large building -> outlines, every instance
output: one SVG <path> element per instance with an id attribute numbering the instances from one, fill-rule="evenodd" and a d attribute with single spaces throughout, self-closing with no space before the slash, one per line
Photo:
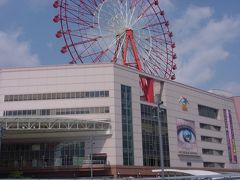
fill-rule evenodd
<path id="1" fill-rule="evenodd" d="M 151 171 L 160 166 L 159 125 L 159 118 L 161 122 L 164 166 L 168 168 L 190 168 L 235 171 L 239 170 L 240 164 L 240 101 L 239 97 L 232 98 L 208 92 L 175 82 L 154 77 L 154 93 L 155 99 L 161 98 L 163 102 L 158 110 L 156 104 L 145 101 L 139 84 L 139 77 L 147 75 L 126 67 L 114 64 L 96 64 L 92 65 L 65 65 L 24 68 L 8 68 L 0 70 L 0 100 L 1 146 L 0 177 L 7 177 L 14 173 L 21 172 L 26 177 L 61 177 L 112 176 L 116 177 L 131 176 L 139 177 L 156 175 Z"/>

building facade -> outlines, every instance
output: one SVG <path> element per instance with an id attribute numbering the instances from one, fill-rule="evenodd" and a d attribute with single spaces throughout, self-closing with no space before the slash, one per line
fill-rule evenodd
<path id="1" fill-rule="evenodd" d="M 136 71 L 116 64 L 100 64 L 96 65 L 66 65 L 25 68 L 0 69 L 1 156 L 0 175 L 5 177 L 16 171 L 22 172 L 24 176 L 49 177 L 50 173 L 52 177 L 87 176 L 112 176 L 116 177 L 129 176 L 134 176 L 138 177 L 154 175 L 151 170 L 160 166 L 159 129 L 158 112 L 162 127 L 163 157 L 165 167 L 171 168 L 226 169 L 233 171 L 239 169 L 240 151 L 240 134 L 238 117 L 239 107 L 233 99 L 211 93 L 178 83 L 154 77 L 154 92 L 156 99 L 160 97 L 163 102 L 160 113 L 155 104 L 144 101 L 139 83 L 139 76 L 147 76 Z"/>

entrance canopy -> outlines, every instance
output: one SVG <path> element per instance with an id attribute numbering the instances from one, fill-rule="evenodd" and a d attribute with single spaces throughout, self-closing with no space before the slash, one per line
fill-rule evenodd
<path id="1" fill-rule="evenodd" d="M 94 135 L 92 136 L 99 135 L 111 135 L 111 128 L 110 119 L 103 119 L 87 120 L 74 118 L 46 117 L 10 117 L 12 118 L 6 117 L 0 117 L 0 125 L 2 132 L 4 138 L 7 138 L 14 135 L 28 134 L 48 133 L 54 134 L 54 132 L 58 133 L 59 135 L 63 133 L 68 133 L 69 136 L 79 134 L 87 136 Z"/>

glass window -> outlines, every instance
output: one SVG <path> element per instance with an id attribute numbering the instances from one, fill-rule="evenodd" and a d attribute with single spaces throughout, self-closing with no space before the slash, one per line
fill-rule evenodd
<path id="1" fill-rule="evenodd" d="M 80 108 L 76 108 L 76 114 L 80 114 L 81 113 Z"/>
<path id="2" fill-rule="evenodd" d="M 32 111 L 31 110 L 27 110 L 27 115 L 30 116 L 32 115 Z"/>
<path id="3" fill-rule="evenodd" d="M 48 101 L 50 99 L 52 99 L 52 93 L 47 93 L 47 97 Z"/>
<path id="4" fill-rule="evenodd" d="M 132 108 L 131 89 L 131 87 L 123 85 L 121 85 L 121 93 L 122 119 L 122 135 L 123 153 L 123 164 L 126 165 L 134 165 L 134 156 L 133 139 L 133 135 L 132 116 L 131 110 Z M 100 95 L 102 98 L 105 94 L 105 91 L 100 91 Z M 129 111 L 131 113 L 125 113 Z"/>
<path id="5" fill-rule="evenodd" d="M 69 108 L 66 109 L 66 114 L 71 114 L 71 109 Z"/>
<path id="6" fill-rule="evenodd" d="M 84 108 L 80 108 L 80 114 L 84 114 Z"/>
<path id="7" fill-rule="evenodd" d="M 94 97 L 94 93 L 95 95 L 94 91 L 91 91 L 90 93 L 90 97 Z"/>
<path id="8" fill-rule="evenodd" d="M 13 101 L 13 97 L 15 96 L 11 95 L 9 97 L 9 101 Z"/>
<path id="9" fill-rule="evenodd" d="M 84 114 L 89 114 L 89 108 L 87 107 L 85 108 L 84 109 Z"/>
<path id="10" fill-rule="evenodd" d="M 19 95 L 19 101 L 23 101 L 24 97 L 23 95 Z"/>
<path id="11" fill-rule="evenodd" d="M 105 92 L 104 91 L 100 91 L 100 97 L 104 97 Z"/>
<path id="12" fill-rule="evenodd" d="M 37 94 L 33 94 L 32 99 L 34 100 L 38 100 L 38 95 Z"/>
<path id="13" fill-rule="evenodd" d="M 13 101 L 18 101 L 18 95 L 14 95 Z"/>
<path id="14" fill-rule="evenodd" d="M 221 129 L 221 127 L 219 126 L 212 125 L 208 124 L 200 123 L 200 128 L 210 130 L 216 131 L 220 131 Z"/>
<path id="15" fill-rule="evenodd" d="M 76 98 L 80 98 L 81 96 L 81 92 L 76 92 Z"/>
<path id="16" fill-rule="evenodd" d="M 109 91 L 88 91 L 84 92 L 74 92 L 56 93 L 52 93 L 34 94 L 30 94 L 12 95 L 5 95 L 4 97 L 4 101 L 18 101 L 39 100 L 43 100 L 58 99 L 62 99 L 79 98 L 85 98 L 102 97 L 109 97 Z"/>
<path id="17" fill-rule="evenodd" d="M 95 91 L 95 97 L 99 97 L 100 96 L 100 92 L 99 91 Z"/>
<path id="18" fill-rule="evenodd" d="M 23 111 L 22 110 L 18 110 L 17 112 L 19 116 L 22 116 L 23 115 Z"/>
<path id="19" fill-rule="evenodd" d="M 13 111 L 13 116 L 17 116 L 17 111 Z"/>
<path id="20" fill-rule="evenodd" d="M 4 101 L 9 101 L 10 100 L 9 95 L 5 95 L 4 97 Z"/>
<path id="21" fill-rule="evenodd" d="M 27 110 L 23 110 L 23 116 L 26 116 L 27 114 Z"/>
<path id="22" fill-rule="evenodd" d="M 100 107 L 100 113 L 105 113 L 105 108 L 104 107 Z"/>
<path id="23" fill-rule="evenodd" d="M 42 94 L 37 94 L 37 98 L 38 100 L 42 100 Z"/>
<path id="24" fill-rule="evenodd" d="M 62 99 L 62 93 L 57 93 L 57 97 L 55 98 L 59 99 Z"/>
<path id="25" fill-rule="evenodd" d="M 28 100 L 28 96 L 29 95 L 25 94 L 23 96 L 24 101 Z"/>
<path id="26" fill-rule="evenodd" d="M 57 93 L 52 93 L 52 99 L 57 99 Z"/>
<path id="27" fill-rule="evenodd" d="M 89 108 L 89 113 L 92 114 L 94 113 L 94 108 L 92 107 Z"/>
<path id="28" fill-rule="evenodd" d="M 143 162 L 145 166 L 158 166 L 160 165 L 160 161 L 159 140 L 159 133 L 157 115 L 156 107 L 152 106 L 146 105 L 141 104 L 141 109 L 142 129 L 142 143 L 143 155 L 144 157 Z M 166 167 L 170 167 L 169 143 L 168 138 L 167 114 L 166 110 L 163 110 L 160 115 L 161 120 L 163 125 L 162 128 L 163 151 L 164 157 L 164 164 Z"/>
<path id="29" fill-rule="evenodd" d="M 46 100 L 47 98 L 47 94 L 43 94 L 42 97 L 43 100 Z"/>
<path id="30" fill-rule="evenodd" d="M 100 111 L 99 107 L 95 107 L 94 110 L 95 108 L 95 113 L 99 113 Z"/>
<path id="31" fill-rule="evenodd" d="M 109 91 L 105 91 L 105 97 L 109 97 Z"/>
<path id="32" fill-rule="evenodd" d="M 109 107 L 105 107 L 105 113 L 109 113 L 110 111 L 109 112 Z"/>
<path id="33" fill-rule="evenodd" d="M 56 109 L 56 115 L 61 115 L 61 109 Z"/>
<path id="34" fill-rule="evenodd" d="M 218 113 L 218 109 L 213 108 L 201 105 L 198 105 L 198 111 L 200 116 L 202 116 L 210 118 L 217 119 Z"/>
<path id="35" fill-rule="evenodd" d="M 71 114 L 76 114 L 76 108 L 71 108 Z"/>
<path id="36" fill-rule="evenodd" d="M 85 92 L 85 96 L 86 98 L 90 97 L 90 92 Z"/>
<path id="37" fill-rule="evenodd" d="M 62 93 L 62 97 L 60 98 L 65 99 L 66 99 L 66 93 Z"/>
<path id="38" fill-rule="evenodd" d="M 65 115 L 66 113 L 66 109 L 62 108 L 61 111 L 61 115 Z"/>
<path id="39" fill-rule="evenodd" d="M 71 92 L 71 98 L 76 98 L 76 92 Z"/>
<path id="40" fill-rule="evenodd" d="M 32 115 L 36 115 L 36 110 L 32 110 Z"/>
<path id="41" fill-rule="evenodd" d="M 33 96 L 32 94 L 28 94 L 27 96 L 27 100 L 32 100 L 33 99 L 32 95 Z"/>
<path id="42" fill-rule="evenodd" d="M 81 92 L 80 94 L 80 98 L 85 98 L 85 92 Z"/>
<path id="43" fill-rule="evenodd" d="M 66 98 L 69 99 L 71 98 L 71 93 L 66 93 Z"/>

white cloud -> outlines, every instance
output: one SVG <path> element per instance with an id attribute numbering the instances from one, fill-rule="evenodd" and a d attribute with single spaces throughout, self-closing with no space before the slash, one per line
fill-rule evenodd
<path id="1" fill-rule="evenodd" d="M 174 30 L 178 33 L 177 36 L 184 37 L 182 36 L 187 36 L 194 30 L 198 29 L 201 25 L 204 20 L 208 19 L 212 16 L 213 12 L 213 11 L 211 8 L 207 7 L 202 7 L 190 6 L 186 11 L 183 17 L 176 19 L 173 25 Z"/>
<path id="2" fill-rule="evenodd" d="M 25 4 L 33 10 L 38 12 L 39 10 L 47 8 L 52 7 L 52 5 L 54 1 L 46 0 L 24 0 Z"/>
<path id="3" fill-rule="evenodd" d="M 8 33 L 0 31 L 0 67 L 7 67 L 26 66 L 34 66 L 39 64 L 39 60 L 37 55 L 30 52 L 30 43 L 25 41 L 20 41 L 19 38 L 20 33 L 19 32 L 13 33 Z"/>
<path id="4" fill-rule="evenodd" d="M 7 2 L 7 0 L 0 0 L 0 7 L 6 4 Z"/>
<path id="5" fill-rule="evenodd" d="M 222 89 L 231 93 L 235 96 L 240 96 L 240 83 L 234 82 L 229 82 L 225 84 L 224 84 L 221 89 Z"/>
<path id="6" fill-rule="evenodd" d="M 184 16 L 176 20 L 175 26 L 176 42 L 177 46 L 178 64 L 177 80 L 183 83 L 186 83 L 192 85 L 199 85 L 204 83 L 210 80 L 214 77 L 216 66 L 219 61 L 227 60 L 229 56 L 230 52 L 229 53 L 226 47 L 235 40 L 240 37 L 240 19 L 229 17 L 225 17 L 219 20 L 212 20 L 213 10 L 208 7 L 189 7 L 185 13 Z"/>
<path id="7" fill-rule="evenodd" d="M 173 0 L 159 0 L 159 2 L 161 9 L 168 11 L 174 9 L 175 7 L 173 2 L 171 1 Z"/>

